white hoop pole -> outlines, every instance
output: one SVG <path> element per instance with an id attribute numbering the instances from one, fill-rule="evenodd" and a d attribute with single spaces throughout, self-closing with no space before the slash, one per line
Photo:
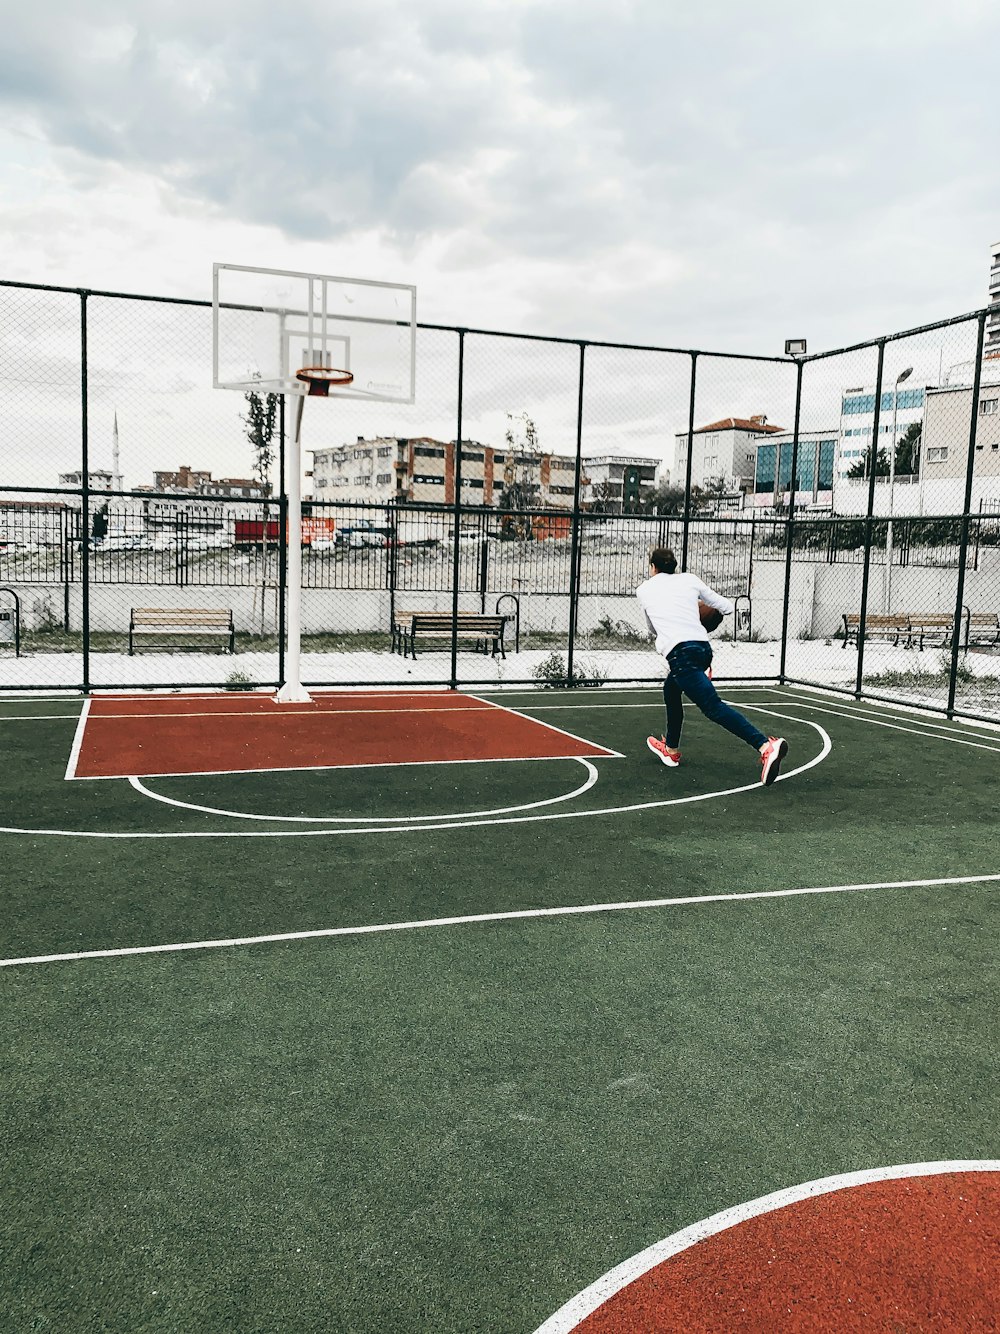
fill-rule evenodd
<path id="1" fill-rule="evenodd" d="M 302 560 L 301 525 L 301 425 L 304 403 L 303 394 L 286 395 L 287 406 L 291 409 L 294 398 L 294 432 L 286 463 L 287 526 L 286 641 L 285 666 L 285 681 L 275 696 L 278 702 L 311 702 L 311 697 L 301 684 L 301 564 Z"/>

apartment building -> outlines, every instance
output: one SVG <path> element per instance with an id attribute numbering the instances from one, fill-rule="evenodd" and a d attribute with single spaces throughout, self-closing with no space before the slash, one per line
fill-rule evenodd
<path id="1" fill-rule="evenodd" d="M 995 360 L 1000 359 L 1000 242 L 995 242 L 991 248 L 991 263 L 989 283 L 989 312 L 986 329 L 986 339 L 984 347 L 984 359 Z"/>
<path id="2" fill-rule="evenodd" d="M 766 416 L 756 415 L 749 418 L 728 417 L 694 429 L 692 437 L 691 482 L 693 487 L 705 488 L 707 484 L 721 481 L 733 490 L 748 493 L 753 491 L 755 484 L 756 456 L 759 441 L 764 437 L 784 432 L 782 427 L 768 424 Z M 683 486 L 688 464 L 688 435 L 686 431 L 676 433 L 674 477 Z"/>
<path id="3" fill-rule="evenodd" d="M 455 441 L 442 441 L 431 437 L 359 439 L 355 443 L 313 450 L 313 467 L 307 475 L 312 478 L 312 499 L 317 502 L 329 501 L 387 503 L 392 501 L 453 504 L 455 499 L 456 451 Z M 461 499 L 469 505 L 497 506 L 505 491 L 522 496 L 533 508 L 572 508 L 575 459 L 538 452 L 494 448 L 468 439 L 461 446 Z"/>
<path id="4" fill-rule="evenodd" d="M 947 385 L 927 391 L 922 442 L 917 512 L 931 515 L 961 512 L 964 506 L 972 405 L 972 385 Z M 993 506 L 1000 500 L 1000 373 L 992 363 L 988 372 L 985 366 L 976 407 L 976 428 L 972 483 L 971 509 L 978 510 L 980 505 Z"/>

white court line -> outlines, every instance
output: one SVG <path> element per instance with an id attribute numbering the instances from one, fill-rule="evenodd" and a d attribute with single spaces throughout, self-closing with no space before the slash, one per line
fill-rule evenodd
<path id="1" fill-rule="evenodd" d="M 782 695 L 782 700 L 787 706 L 808 708 L 813 711 L 829 715 L 843 717 L 873 725 L 914 735 L 980 749 L 1000 754 L 1000 745 L 991 745 L 981 741 L 974 741 L 942 731 L 932 731 L 925 727 L 904 726 L 900 723 L 889 722 L 872 715 L 826 707 L 807 700 L 789 699 Z"/>
<path id="2" fill-rule="evenodd" d="M 204 806 L 171 798 L 148 789 L 136 776 L 128 780 L 132 787 L 146 797 L 176 807 L 201 813 L 224 816 L 231 818 L 269 822 L 289 822 L 311 824 L 354 824 L 377 825 L 397 821 L 418 823 L 434 820 L 468 819 L 486 816 L 497 816 L 557 804 L 574 799 L 589 790 L 598 780 L 599 772 L 585 757 L 566 757 L 578 760 L 588 772 L 588 777 L 584 783 L 572 791 L 551 798 L 509 807 L 480 811 L 458 812 L 453 815 L 435 814 L 420 816 L 342 817 L 320 817 L 265 815 Z"/>
<path id="3" fill-rule="evenodd" d="M 924 718 L 939 725 L 967 728 L 980 728 L 992 733 L 1000 732 L 1000 721 L 995 722 L 980 718 L 973 719 L 957 715 L 949 720 L 940 710 L 908 700 L 890 701 L 868 697 L 854 698 L 852 694 L 812 685 L 790 684 L 782 687 L 772 681 L 768 689 L 800 699 L 823 699 L 832 703 L 837 701 L 845 707 L 853 707 L 860 711 L 879 712 L 892 716 L 915 717 Z"/>
<path id="4" fill-rule="evenodd" d="M 199 839 L 332 837 L 360 834 L 410 833 L 570 819 L 582 819 L 694 803 L 746 792 L 764 790 L 758 778 L 754 782 L 727 789 L 613 807 L 503 817 L 498 819 L 469 819 L 415 826 L 398 824 L 369 829 L 356 828 L 248 831 L 121 831 L 65 830 L 0 826 L 0 833 L 116 840 Z M 778 782 L 784 782 L 807 771 L 822 762 L 833 748 L 830 737 L 818 723 L 763 706 L 755 706 L 762 712 L 787 719 L 814 729 L 822 739 L 821 751 L 809 761 L 780 775 Z M 554 758 L 580 758 L 563 756 Z"/>
<path id="5" fill-rule="evenodd" d="M 172 711 L 158 712 L 154 710 L 138 713 L 111 714 L 107 713 L 95 713 L 91 721 L 116 720 L 144 721 L 148 719 L 168 719 L 209 718 L 226 719 L 240 717 L 258 718 L 271 723 L 279 722 L 288 716 L 305 715 L 317 720 L 321 718 L 335 718 L 346 715 L 378 715 L 383 714 L 398 715 L 416 713 L 430 713 L 447 715 L 458 712 L 490 712 L 495 706 L 487 702 L 474 705 L 460 705 L 446 708 L 406 707 L 379 709 L 318 709 L 282 707 L 281 713 L 273 714 L 263 710 L 238 710 Z"/>
<path id="6" fill-rule="evenodd" d="M 37 955 L 0 960 L 0 967 L 215 949 L 304 940 L 378 934 L 453 926 L 689 906 L 704 904 L 739 902 L 891 889 L 930 888 L 1000 881 L 1000 874 L 989 873 L 981 875 L 796 888 L 767 891 L 755 891 L 543 908 L 345 927 L 210 940 Z"/>
<path id="7" fill-rule="evenodd" d="M 661 1240 L 612 1269 L 562 1306 L 536 1330 L 534 1334 L 567 1334 L 619 1291 L 669 1258 L 710 1237 L 753 1218 L 804 1200 L 870 1183 L 944 1174 L 1000 1171 L 1000 1160 L 960 1160 L 891 1166 L 835 1175 L 786 1188 L 719 1212 Z"/>
<path id="8" fill-rule="evenodd" d="M 83 740 L 91 703 L 89 696 L 85 701 L 80 713 L 71 748 L 64 777 L 67 781 L 75 778 L 75 770 Z"/>
<path id="9" fill-rule="evenodd" d="M 536 724 L 564 736 L 587 745 L 596 746 L 598 743 L 545 722 L 536 719 L 530 715 L 505 705 L 492 705 L 492 701 L 484 701 L 493 707 Z M 624 758 L 622 753 L 603 746 L 599 748 L 605 750 L 609 757 Z M 477 696 L 469 695 L 468 698 L 480 698 Z"/>

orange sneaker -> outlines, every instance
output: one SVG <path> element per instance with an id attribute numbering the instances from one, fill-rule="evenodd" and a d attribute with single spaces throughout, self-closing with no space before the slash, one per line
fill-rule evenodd
<path id="1" fill-rule="evenodd" d="M 671 748 L 666 745 L 665 738 L 660 738 L 653 736 L 648 736 L 646 744 L 650 751 L 657 755 L 663 764 L 669 767 L 678 767 L 681 761 L 681 752 L 677 749 Z"/>
<path id="2" fill-rule="evenodd" d="M 781 763 L 788 751 L 787 741 L 782 738 L 770 737 L 761 753 L 762 767 L 761 782 L 765 785 L 772 785 L 778 779 Z"/>

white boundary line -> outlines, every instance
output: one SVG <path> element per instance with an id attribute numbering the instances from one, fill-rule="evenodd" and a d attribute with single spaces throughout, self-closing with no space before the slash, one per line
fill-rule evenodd
<path id="1" fill-rule="evenodd" d="M 904 725 L 901 721 L 891 722 L 873 715 L 829 707 L 815 703 L 811 700 L 790 699 L 782 695 L 782 702 L 789 707 L 803 707 L 819 713 L 846 718 L 889 729 L 985 750 L 1000 754 L 1000 744 L 988 745 L 985 740 L 977 741 L 953 735 L 948 731 L 933 730 L 937 725 L 930 722 L 924 726 L 917 727 Z"/>
<path id="2" fill-rule="evenodd" d="M 874 1182 L 959 1173 L 1000 1171 L 1000 1160 L 960 1160 L 890 1166 L 835 1175 L 786 1188 L 719 1212 L 661 1240 L 609 1271 L 562 1306 L 536 1330 L 534 1334 L 567 1334 L 620 1290 L 674 1255 L 716 1234 L 753 1218 L 804 1200 Z"/>
<path id="3" fill-rule="evenodd" d="M 176 807 L 201 813 L 225 816 L 229 818 L 269 822 L 273 821 L 312 824 L 354 824 L 377 825 L 395 821 L 419 823 L 434 820 L 451 820 L 502 815 L 556 804 L 574 799 L 589 790 L 599 780 L 598 770 L 585 757 L 567 757 L 578 760 L 588 772 L 588 779 L 574 790 L 551 798 L 509 807 L 482 811 L 459 812 L 453 815 L 437 814 L 417 816 L 345 817 L 321 817 L 266 815 L 215 808 L 177 800 L 155 792 L 145 786 L 139 778 L 133 777 L 128 780 L 132 787 L 146 797 Z"/>
<path id="4" fill-rule="evenodd" d="M 75 770 L 81 748 L 90 709 L 91 701 L 89 697 L 85 700 L 80 713 L 75 731 L 64 779 L 70 780 L 75 778 Z"/>
<path id="5" fill-rule="evenodd" d="M 535 718 L 528 714 L 508 706 L 499 704 L 494 705 L 488 699 L 481 702 L 528 721 L 583 744 L 594 746 L 599 746 L 595 742 Z M 607 752 L 608 757 L 624 758 L 623 753 L 604 747 L 598 747 Z M 470 694 L 469 698 L 480 698 Z"/>
<path id="6" fill-rule="evenodd" d="M 78 831 L 0 826 L 0 833 L 116 840 L 199 839 L 325 837 L 379 833 L 420 832 L 568 819 L 590 818 L 694 803 L 746 792 L 764 790 L 759 780 L 732 788 L 621 806 L 530 815 L 506 816 L 499 819 L 467 819 L 416 826 L 395 824 L 372 829 L 341 828 L 331 829 L 220 831 Z M 771 715 L 788 719 L 818 732 L 822 740 L 821 750 L 817 755 L 797 768 L 781 774 L 777 782 L 782 782 L 805 772 L 822 762 L 833 747 L 827 732 L 817 723 L 764 706 L 753 706 Z M 493 761 L 471 761 L 489 763 Z"/>
<path id="7" fill-rule="evenodd" d="M 894 889 L 928 888 L 999 882 L 1000 873 L 981 875 L 829 886 L 801 887 L 780 890 L 743 892 L 532 909 L 377 924 L 154 945 L 113 948 L 0 959 L 0 967 L 192 951 L 295 941 L 379 934 L 454 926 L 676 907 Z"/>

